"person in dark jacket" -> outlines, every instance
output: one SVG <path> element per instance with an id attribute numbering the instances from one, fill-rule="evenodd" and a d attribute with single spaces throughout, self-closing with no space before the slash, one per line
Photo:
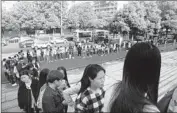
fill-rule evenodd
<path id="1" fill-rule="evenodd" d="M 27 55 L 28 63 L 32 62 L 32 57 L 29 50 L 27 50 Z"/>
<path id="2" fill-rule="evenodd" d="M 38 70 L 35 68 L 34 68 L 32 63 L 30 63 L 29 65 L 28 63 L 27 70 L 29 70 L 29 74 L 30 74 L 32 78 L 37 79 L 38 79 Z"/>
<path id="3" fill-rule="evenodd" d="M 21 72 L 21 77 L 20 77 L 22 82 L 19 87 L 18 92 L 18 106 L 21 108 L 19 109 L 23 109 L 26 113 L 34 113 L 36 109 L 37 94 L 38 86 L 37 88 L 38 84 L 38 80 L 33 79 L 29 76 L 29 72 L 26 70 L 25 70 Z"/>
<path id="4" fill-rule="evenodd" d="M 83 55 L 81 53 L 82 49 L 80 45 L 79 45 L 77 49 L 78 49 L 78 56 L 79 56 Z"/>
<path id="5" fill-rule="evenodd" d="M 63 103 L 64 99 L 62 95 L 62 92 L 57 89 L 59 87 L 63 85 L 64 81 L 63 82 L 64 75 L 60 72 L 57 70 L 54 70 L 50 71 L 47 77 L 47 80 L 48 86 L 47 86 L 43 95 L 42 102 L 42 106 L 43 112 L 60 113 L 66 112 L 65 111 L 65 107 Z"/>

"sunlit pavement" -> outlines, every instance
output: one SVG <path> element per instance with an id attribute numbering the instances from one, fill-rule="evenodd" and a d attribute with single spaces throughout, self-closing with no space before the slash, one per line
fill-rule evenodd
<path id="1" fill-rule="evenodd" d="M 161 74 L 159 88 L 159 99 L 163 97 L 165 93 L 173 88 L 177 85 L 177 51 L 174 51 L 170 52 L 162 53 L 162 61 Z M 106 69 L 106 76 L 107 74 L 105 81 L 105 89 L 109 89 L 109 87 L 118 81 L 122 79 L 122 75 L 123 61 L 115 61 L 111 62 L 108 62 L 101 65 Z M 16 112 L 21 111 L 18 106 L 16 96 L 17 98 L 17 91 L 18 87 L 14 88 L 11 90 L 6 91 L 6 84 L 2 85 L 2 93 L 1 102 L 2 111 L 5 112 Z M 68 72 L 68 78 L 70 83 L 77 83 L 80 79 L 83 73 L 84 68 L 78 68 L 80 69 L 76 69 L 69 71 Z M 68 109 L 69 113 L 70 112 L 74 110 L 71 108 Z M 77 96 L 73 95 L 73 99 L 75 99 L 75 97 Z M 9 87 L 8 89 L 10 89 Z"/>

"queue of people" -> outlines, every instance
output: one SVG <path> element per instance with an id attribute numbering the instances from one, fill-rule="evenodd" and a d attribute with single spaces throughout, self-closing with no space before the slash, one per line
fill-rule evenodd
<path id="1" fill-rule="evenodd" d="M 40 79 L 38 78 L 38 74 L 40 71 L 40 66 L 38 60 L 37 61 L 36 57 L 31 57 L 30 60 L 29 59 L 27 63 L 23 52 L 24 51 L 20 51 L 20 52 L 12 57 L 8 57 L 7 60 L 5 57 L 3 60 L 2 68 L 5 76 L 9 82 L 10 84 L 11 82 L 12 86 L 16 86 L 16 85 L 20 84 L 20 80 L 21 72 L 24 70 L 29 70 L 30 74 L 31 77 L 35 79 Z"/>
<path id="2" fill-rule="evenodd" d="M 49 47 L 45 49 L 35 49 L 35 48 L 31 50 L 27 50 L 26 57 L 27 55 L 28 62 L 30 62 L 32 57 L 36 58 L 37 61 L 45 61 L 49 63 L 58 60 L 70 59 L 74 59 L 75 57 L 88 58 L 94 56 L 92 55 L 97 55 L 102 56 L 114 53 L 118 53 L 121 49 L 121 46 L 118 44 L 109 44 L 111 45 L 106 44 L 92 45 L 88 45 L 84 43 L 85 44 L 80 44 L 73 46 L 70 45 L 65 47 L 63 46 L 59 47 L 55 46 L 53 47 Z"/>
<path id="3" fill-rule="evenodd" d="M 107 90 L 104 89 L 104 83 L 106 74 L 106 70 L 100 65 L 96 64 L 89 64 L 85 69 L 82 77 L 80 81 L 74 86 L 70 86 L 67 75 L 67 70 L 63 67 L 59 67 L 54 70 L 44 69 L 40 71 L 38 79 L 36 79 L 36 76 L 31 76 L 31 72 L 32 68 L 25 68 L 20 72 L 19 76 L 21 83 L 19 86 L 18 95 L 18 104 L 21 109 L 28 113 L 35 112 L 64 112 L 66 113 L 69 106 L 74 106 L 74 112 L 94 113 L 97 112 L 115 112 L 122 113 L 129 112 L 133 113 L 144 112 L 162 112 L 159 106 L 158 99 L 158 89 L 160 76 L 161 64 L 161 55 L 159 50 L 156 46 L 151 43 L 144 43 L 138 43 L 132 46 L 128 52 L 125 58 L 124 66 L 123 67 L 122 80 L 116 83 Z M 172 112 L 176 112 L 177 108 L 176 102 L 177 102 L 176 90 L 173 92 L 173 96 L 171 96 L 170 103 L 168 106 L 163 106 L 168 108 L 165 112 L 169 111 Z M 76 100 L 72 100 L 71 95 L 77 94 Z M 36 67 L 32 69 L 36 69 Z"/>

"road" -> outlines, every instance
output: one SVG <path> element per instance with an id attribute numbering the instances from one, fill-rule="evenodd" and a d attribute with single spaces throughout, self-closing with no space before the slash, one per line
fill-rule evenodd
<path id="1" fill-rule="evenodd" d="M 159 99 L 163 97 L 166 92 L 170 90 L 174 87 L 177 86 L 177 60 L 176 55 L 177 57 L 177 51 L 173 51 L 171 52 L 166 52 L 162 53 L 161 73 L 159 88 Z M 16 97 L 17 95 L 17 91 L 18 87 L 12 87 L 11 85 L 7 84 L 3 84 L 2 87 L 2 99 L 1 97 L 2 103 L 2 111 L 7 112 L 15 112 L 22 111 L 18 108 L 17 103 Z M 123 61 L 121 60 L 116 60 L 118 61 L 114 61 L 103 63 L 102 66 L 106 69 L 106 73 L 107 75 L 105 80 L 105 86 L 104 84 L 105 89 L 109 89 L 110 86 L 118 81 L 122 79 L 122 75 Z M 83 73 L 84 67 L 80 68 L 68 71 L 68 77 L 70 84 L 74 85 L 73 84 L 79 81 Z M 67 109 L 71 112 L 72 112 L 73 108 L 71 108 Z M 73 95 L 73 99 L 77 96 Z"/>

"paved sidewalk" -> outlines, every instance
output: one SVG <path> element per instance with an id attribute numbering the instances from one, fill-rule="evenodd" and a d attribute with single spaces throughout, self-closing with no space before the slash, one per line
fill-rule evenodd
<path id="1" fill-rule="evenodd" d="M 177 51 L 174 51 L 170 52 L 162 53 L 162 61 L 161 74 L 159 88 L 159 99 L 163 97 L 166 92 L 170 90 L 177 85 Z M 123 65 L 123 61 L 111 61 L 113 62 L 109 62 L 102 64 L 105 69 L 108 76 L 106 76 L 105 86 L 107 90 L 112 84 L 113 84 L 122 79 L 122 73 Z M 4 92 L 2 91 L 2 99 L 1 97 L 2 103 L 2 111 L 5 112 L 16 112 L 21 111 L 18 107 L 17 101 L 16 99 L 17 93 L 17 89 L 18 87 L 14 88 L 12 89 L 14 90 L 5 91 L 5 89 L 2 88 L 3 91 L 4 90 Z M 78 68 L 80 69 L 76 69 L 69 71 L 68 72 L 68 78 L 70 83 L 74 83 L 80 80 L 81 77 L 83 73 L 84 68 Z M 73 108 L 69 108 L 68 111 L 72 112 L 73 110 Z M 73 100 L 76 96 L 77 95 L 73 95 Z"/>

